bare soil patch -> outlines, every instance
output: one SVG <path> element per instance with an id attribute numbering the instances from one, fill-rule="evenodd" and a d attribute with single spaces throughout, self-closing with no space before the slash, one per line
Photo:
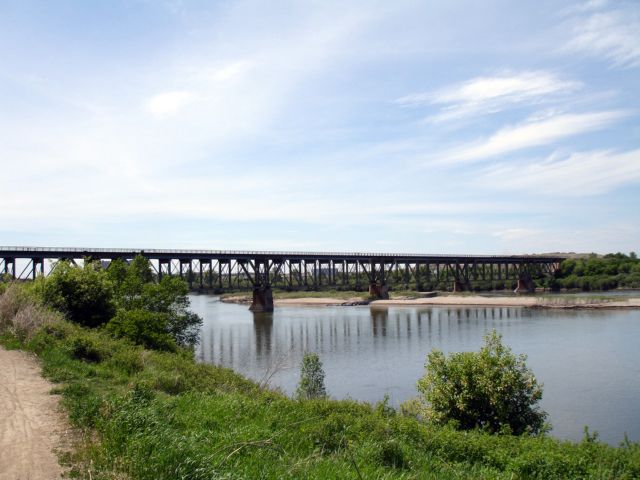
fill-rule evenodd
<path id="1" fill-rule="evenodd" d="M 54 450 L 60 447 L 66 428 L 66 423 L 58 405 L 59 396 L 49 394 L 53 385 L 42 377 L 40 367 L 33 356 L 21 351 L 9 351 L 0 347 L 0 480 L 49 480 L 60 478 L 63 472 Z"/>

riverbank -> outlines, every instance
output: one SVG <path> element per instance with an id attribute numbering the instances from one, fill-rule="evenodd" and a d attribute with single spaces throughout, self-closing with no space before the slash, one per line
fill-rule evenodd
<path id="1" fill-rule="evenodd" d="M 85 433 L 77 451 L 68 457 L 74 478 L 189 479 L 229 477 L 238 478 L 414 478 L 505 479 L 518 478 L 636 478 L 640 473 L 640 448 L 632 442 L 617 448 L 601 443 L 594 436 L 576 444 L 544 436 L 493 435 L 479 431 L 462 431 L 426 424 L 392 409 L 384 402 L 374 405 L 347 400 L 326 399 L 297 401 L 257 384 L 229 370 L 212 365 L 199 364 L 185 351 L 174 353 L 147 350 L 123 340 L 112 339 L 104 330 L 83 328 L 65 321 L 59 321 L 35 328 L 21 341 L 8 330 L 0 331 L 0 341 L 36 353 L 42 362 L 44 375 L 57 385 L 72 424 Z"/>
<path id="2" fill-rule="evenodd" d="M 518 307 L 564 309 L 623 309 L 628 308 L 633 309 L 640 308 L 640 294 L 636 297 L 629 298 L 611 297 L 596 294 L 592 297 L 585 297 L 566 295 L 516 295 L 512 296 L 504 295 L 488 296 L 473 294 L 441 294 L 436 296 L 420 297 L 413 297 L 404 293 L 396 296 L 392 295 L 389 300 L 369 300 L 367 295 L 356 292 L 340 292 L 341 296 L 322 296 L 322 292 L 288 292 L 284 297 L 274 293 L 274 306 L 343 306 L 366 305 L 377 307 L 402 306 L 465 306 L 488 307 Z M 228 303 L 251 304 L 251 295 L 222 295 L 221 301 Z"/>

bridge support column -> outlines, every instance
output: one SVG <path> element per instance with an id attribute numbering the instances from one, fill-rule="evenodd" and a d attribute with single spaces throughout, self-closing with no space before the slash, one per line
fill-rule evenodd
<path id="1" fill-rule="evenodd" d="M 249 310 L 253 312 L 274 312 L 273 296 L 271 288 L 268 284 L 267 286 L 255 286 L 253 290 L 253 298 L 252 303 Z"/>
<path id="2" fill-rule="evenodd" d="M 513 293 L 535 293 L 535 285 L 533 281 L 530 276 L 519 276 L 517 286 Z"/>
<path id="3" fill-rule="evenodd" d="M 459 280 L 454 280 L 453 285 L 453 293 L 456 293 L 465 291 L 465 284 Z"/>
<path id="4" fill-rule="evenodd" d="M 381 284 L 377 283 L 371 283 L 369 286 L 369 296 L 376 299 L 389 299 L 389 290 L 388 286 L 384 283 Z"/>

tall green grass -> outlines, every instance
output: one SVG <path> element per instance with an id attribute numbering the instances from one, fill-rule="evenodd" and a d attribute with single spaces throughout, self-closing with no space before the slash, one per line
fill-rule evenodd
<path id="1" fill-rule="evenodd" d="M 640 477 L 640 445 L 629 443 L 615 449 L 590 437 L 579 443 L 562 442 L 548 437 L 518 437 L 477 432 L 461 432 L 445 427 L 435 427 L 395 412 L 384 403 L 371 405 L 350 401 L 320 400 L 295 401 L 277 392 L 267 390 L 227 369 L 197 363 L 188 351 L 173 353 L 152 351 L 109 337 L 105 331 L 84 329 L 54 316 L 31 299 L 16 300 L 19 295 L 13 291 L 12 298 L 0 299 L 0 335 L 5 346 L 12 345 L 37 353 L 42 363 L 44 375 L 55 382 L 70 420 L 79 432 L 77 450 L 67 458 L 73 478 L 110 479 L 231 479 L 288 478 L 369 479 L 450 478 L 475 479 L 556 478 L 631 479 Z M 27 335 L 14 330 L 15 317 L 28 308 L 33 316 Z"/>

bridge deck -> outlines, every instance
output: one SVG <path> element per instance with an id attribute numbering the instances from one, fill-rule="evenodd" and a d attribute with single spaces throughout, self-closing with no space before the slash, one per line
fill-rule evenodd
<path id="1" fill-rule="evenodd" d="M 99 260 L 131 259 L 138 255 L 145 256 L 159 281 L 166 275 L 178 275 L 188 281 L 190 286 L 219 292 L 254 289 L 254 311 L 269 311 L 273 309 L 271 293 L 272 287 L 290 290 L 318 290 L 325 289 L 360 290 L 368 288 L 370 295 L 383 298 L 388 295 L 389 288 L 450 290 L 457 291 L 478 288 L 514 288 L 518 291 L 533 291 L 536 282 L 552 276 L 565 257 L 540 255 L 457 255 L 402 253 L 245 251 L 169 249 L 75 248 L 61 247 L 0 247 L 0 279 L 7 276 L 16 279 L 36 278 L 38 274 L 47 275 L 58 260 L 82 261 L 87 258 Z"/>
<path id="2" fill-rule="evenodd" d="M 151 259 L 237 259 L 241 260 L 268 259 L 288 259 L 343 260 L 402 261 L 426 263 L 427 262 L 440 262 L 445 263 L 458 261 L 462 263 L 469 263 L 475 260 L 484 263 L 553 263 L 565 260 L 565 256 L 531 255 L 480 255 L 458 254 L 442 254 L 354 252 L 320 252 L 220 250 L 174 249 L 137 249 L 113 248 L 34 247 L 0 247 L 0 258 L 29 259 L 35 258 L 58 259 L 81 259 L 85 257 L 100 259 L 132 258 L 140 254 Z"/>

